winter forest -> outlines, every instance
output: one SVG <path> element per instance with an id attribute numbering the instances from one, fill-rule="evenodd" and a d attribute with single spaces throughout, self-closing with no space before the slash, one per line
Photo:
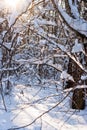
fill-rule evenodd
<path id="1" fill-rule="evenodd" d="M 87 130 L 87 0 L 0 0 L 0 130 Z"/>

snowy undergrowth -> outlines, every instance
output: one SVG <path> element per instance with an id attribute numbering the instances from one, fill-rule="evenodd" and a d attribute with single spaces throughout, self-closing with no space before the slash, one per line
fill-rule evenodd
<path id="1" fill-rule="evenodd" d="M 13 80 L 14 87 L 10 95 L 5 95 L 5 103 L 7 108 L 7 112 L 5 112 L 1 98 L 0 96 L 0 130 L 6 130 L 18 127 L 25 126 L 31 123 L 33 124 L 21 129 L 20 127 L 20 130 L 67 130 L 79 130 L 83 129 L 85 130 L 87 127 L 87 119 L 86 117 L 87 111 L 86 109 L 82 111 L 77 111 L 70 109 L 70 100 L 71 100 L 70 96 L 71 94 L 66 98 L 63 101 L 63 99 L 67 94 L 69 92 L 64 92 L 61 87 L 60 83 L 57 80 L 55 85 L 54 81 L 46 80 L 42 80 L 42 83 L 39 84 L 35 79 L 35 82 L 33 83 L 27 83 L 27 81 L 26 76 L 24 80 L 23 79 L 23 78 Z M 37 117 L 38 119 L 33 123 L 32 123 Z M 41 114 L 42 116 L 39 118 L 38 118 Z M 54 107 L 54 109 L 50 109 Z"/>

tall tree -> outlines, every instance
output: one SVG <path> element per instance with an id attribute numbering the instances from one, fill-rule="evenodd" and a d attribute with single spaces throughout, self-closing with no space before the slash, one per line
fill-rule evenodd
<path id="1" fill-rule="evenodd" d="M 77 39 L 79 39 L 77 42 L 75 40 L 75 45 L 78 44 L 77 47 L 76 45 L 77 49 L 78 50 L 78 45 L 79 45 L 81 45 L 77 43 L 82 43 L 82 45 L 84 48 L 85 53 L 86 53 L 86 47 L 85 42 L 87 42 L 87 22 L 84 16 L 84 11 L 82 10 L 85 10 L 85 4 L 87 3 L 86 0 L 84 5 L 84 1 L 80 1 L 80 2 L 76 0 L 75 1 L 73 0 L 65 0 L 65 10 L 67 11 L 65 11 L 59 6 L 55 0 L 52 0 L 52 2 L 55 8 L 59 14 L 60 14 L 64 21 L 70 28 L 72 30 L 76 33 Z M 80 62 L 81 63 L 83 67 L 84 65 L 84 61 L 86 66 L 86 57 L 84 53 L 83 55 L 83 52 L 79 51 L 78 51 L 75 52 L 75 47 L 74 45 L 73 49 L 75 56 L 75 58 L 77 61 L 79 56 L 79 63 L 76 63 L 70 56 L 68 67 L 68 68 L 67 72 L 72 75 L 74 79 L 74 83 L 70 81 L 67 81 L 67 83 L 66 87 L 71 87 L 75 88 L 77 86 L 75 85 L 79 85 L 83 84 L 83 81 L 81 81 L 81 77 L 84 73 L 85 70 L 82 70 L 82 69 L 79 65 Z M 75 89 L 73 93 L 72 102 L 72 108 L 77 109 L 84 109 L 85 105 L 84 96 L 85 98 L 84 90 L 86 89 Z M 81 6 L 82 5 L 81 9 L 79 6 Z M 72 45 L 73 47 L 73 42 Z M 80 39 L 79 38 L 80 36 Z"/>

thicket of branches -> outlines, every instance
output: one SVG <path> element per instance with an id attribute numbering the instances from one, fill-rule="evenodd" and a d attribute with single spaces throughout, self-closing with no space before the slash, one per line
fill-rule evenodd
<path id="1" fill-rule="evenodd" d="M 13 75 L 19 76 L 21 74 L 30 74 L 32 81 L 35 76 L 38 80 L 38 83 L 42 83 L 42 79 L 48 79 L 60 80 L 60 74 L 62 79 L 62 88 L 72 88 L 73 93 L 72 102 L 72 108 L 79 109 L 84 109 L 85 105 L 85 100 L 84 98 L 86 94 L 87 72 L 87 44 L 86 46 L 87 40 L 87 19 L 86 15 L 87 9 L 87 1 L 81 0 L 42 0 L 38 1 L 30 0 L 25 3 L 24 10 L 21 5 L 18 12 L 4 9 L 4 6 L 0 10 L 0 90 L 5 108 L 6 109 L 4 98 L 4 93 L 9 94 L 12 88 L 11 77 Z M 3 82 L 5 83 L 5 87 L 3 87 Z M 64 76 L 65 73 L 65 78 Z"/>

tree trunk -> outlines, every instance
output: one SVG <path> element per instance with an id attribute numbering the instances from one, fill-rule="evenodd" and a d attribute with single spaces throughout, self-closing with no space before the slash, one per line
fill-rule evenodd
<path id="1" fill-rule="evenodd" d="M 85 101 L 84 97 L 85 99 L 85 94 L 84 89 L 75 89 L 72 97 L 72 102 L 71 106 L 73 109 L 77 109 L 82 110 L 85 108 Z"/>
<path id="2" fill-rule="evenodd" d="M 73 88 L 77 85 L 79 84 L 80 79 L 83 72 L 78 66 L 72 59 L 69 59 L 68 69 L 68 73 L 73 76 L 75 83 L 68 81 L 66 85 L 66 88 L 72 87 Z M 71 107 L 74 109 L 84 109 L 85 107 L 85 101 L 84 97 L 85 99 L 84 89 L 75 89 L 73 93 L 71 104 Z M 68 0 L 65 0 L 66 12 L 71 16 L 72 16 L 70 7 L 69 6 Z"/>
<path id="3" fill-rule="evenodd" d="M 69 80 L 66 86 L 66 88 L 70 88 L 70 87 L 74 88 L 78 85 L 82 85 L 81 78 L 81 74 L 82 76 L 83 72 L 79 66 L 71 59 L 69 59 L 68 69 L 67 72 L 72 76 L 73 76 L 75 83 L 74 83 L 70 81 Z M 84 89 L 74 89 L 74 90 L 71 103 L 72 104 L 72 108 L 75 109 L 84 109 L 85 107 L 85 102 L 84 97 L 85 97 L 84 93 Z M 71 30 L 75 32 L 77 36 L 76 35 L 77 39 L 79 34 L 79 38 L 80 36 L 81 38 L 85 36 L 86 37 L 86 36 L 85 34 L 87 33 L 84 33 L 84 34 L 80 31 L 79 30 L 74 28 L 74 27 L 69 24 L 71 23 L 68 23 L 64 16 L 61 12 L 54 0 L 51 0 L 54 6 L 54 7 L 62 18 L 67 25 L 69 27 L 70 27 Z M 68 0 L 65 0 L 65 8 L 68 15 L 69 13 L 69 16 L 73 19 L 71 20 L 75 20 L 76 19 L 72 17 L 74 17 L 71 11 L 71 9 L 69 5 Z M 82 43 L 84 43 L 83 40 Z M 73 45 L 73 42 L 72 43 Z"/>

